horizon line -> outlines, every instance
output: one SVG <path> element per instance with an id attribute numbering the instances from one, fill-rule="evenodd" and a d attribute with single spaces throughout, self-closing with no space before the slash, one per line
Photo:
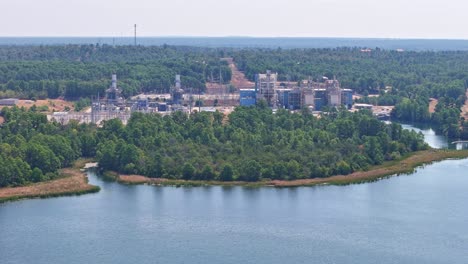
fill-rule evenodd
<path id="1" fill-rule="evenodd" d="M 347 36 L 343 37 L 329 36 L 247 36 L 228 36 L 230 35 L 222 36 L 216 36 L 194 35 L 166 35 L 154 36 L 147 35 L 143 36 L 137 36 L 137 38 L 210 38 L 214 39 L 231 38 L 240 38 L 263 39 L 346 39 L 369 40 L 437 40 L 460 41 L 468 41 L 468 38 L 441 38 L 433 37 L 435 38 L 413 37 L 353 37 Z M 134 38 L 134 36 L 118 36 L 106 35 L 100 36 L 96 35 L 82 36 L 77 35 L 63 36 L 44 35 L 44 36 L 35 35 L 29 36 L 1 36 L 0 34 L 0 38 L 117 38 Z"/>

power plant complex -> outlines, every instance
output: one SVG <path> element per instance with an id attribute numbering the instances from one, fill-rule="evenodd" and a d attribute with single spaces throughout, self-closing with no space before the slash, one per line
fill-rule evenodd
<path id="1" fill-rule="evenodd" d="M 181 75 L 175 75 L 174 85 L 170 89 L 170 94 L 159 94 L 156 98 L 144 95 L 137 96 L 130 99 L 123 98 L 122 92 L 117 83 L 117 74 L 112 74 L 111 84 L 102 97 L 98 94 L 95 100 L 93 100 L 90 109 L 85 112 L 55 112 L 47 117 L 62 123 L 67 123 L 71 120 L 77 120 L 78 122 L 99 124 L 106 120 L 118 118 L 125 124 L 134 112 L 167 114 L 174 111 L 182 111 L 190 113 L 194 108 L 198 111 L 216 111 L 216 103 L 209 107 L 202 107 L 203 102 L 216 102 L 226 95 L 202 95 L 199 91 L 197 102 L 194 106 L 194 96 L 190 88 L 182 89 Z M 253 106 L 262 100 L 273 109 L 283 108 L 290 110 L 295 110 L 306 108 L 312 111 L 321 111 L 326 107 L 338 107 L 343 105 L 350 109 L 353 104 L 353 90 L 341 88 L 338 79 L 329 80 L 324 76 L 321 81 L 307 80 L 292 84 L 278 81 L 278 74 L 269 71 L 265 73 L 256 75 L 254 88 L 240 89 L 239 92 L 231 95 L 230 101 L 224 102 L 223 108 L 232 108 L 238 105 L 243 106 Z"/>

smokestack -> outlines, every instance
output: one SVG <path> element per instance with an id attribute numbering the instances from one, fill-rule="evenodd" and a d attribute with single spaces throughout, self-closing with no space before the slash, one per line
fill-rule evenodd
<path id="1" fill-rule="evenodd" d="M 112 74 L 112 89 L 117 89 L 117 78 L 116 74 Z"/>
<path id="2" fill-rule="evenodd" d="M 175 84 L 176 84 L 176 88 L 179 89 L 181 88 L 181 77 L 180 75 L 176 75 Z"/>

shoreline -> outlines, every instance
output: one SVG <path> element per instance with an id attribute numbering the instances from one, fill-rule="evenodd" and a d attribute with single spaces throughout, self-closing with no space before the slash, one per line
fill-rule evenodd
<path id="1" fill-rule="evenodd" d="M 0 188 L 0 203 L 24 199 L 45 198 L 64 196 L 68 196 L 81 195 L 89 193 L 100 192 L 100 187 L 89 184 L 86 174 L 79 170 L 81 169 L 88 160 L 78 160 L 72 168 L 64 168 L 59 171 L 61 178 L 45 182 L 35 183 L 25 186 Z"/>
<path id="2" fill-rule="evenodd" d="M 439 161 L 454 159 L 461 159 L 468 158 L 468 150 L 445 150 L 431 149 L 413 153 L 397 161 L 388 161 L 381 165 L 375 166 L 367 171 L 360 171 L 347 175 L 338 175 L 325 178 L 302 179 L 287 181 L 289 180 L 265 180 L 256 182 L 234 181 L 229 182 L 217 181 L 180 180 L 176 179 L 155 178 L 151 178 L 139 175 L 122 175 L 112 172 L 106 172 L 104 177 L 117 181 L 118 183 L 131 185 L 144 184 L 163 186 L 233 186 L 256 187 L 295 187 L 325 185 L 344 185 L 377 181 L 389 177 L 412 173 L 419 167 Z M 18 187 L 10 187 L 0 188 L 0 203 L 25 199 L 58 197 L 59 196 L 71 196 L 99 192 L 101 187 L 89 184 L 86 174 L 79 170 L 92 160 L 80 159 L 70 168 L 65 168 L 60 170 L 61 178 L 49 181 Z"/>
<path id="3" fill-rule="evenodd" d="M 445 150 L 431 149 L 413 153 L 397 161 L 388 161 L 381 165 L 375 166 L 367 171 L 360 171 L 347 175 L 338 175 L 325 178 L 302 179 L 287 181 L 289 180 L 266 180 L 255 182 L 231 181 L 233 182 L 213 181 L 179 180 L 160 178 L 151 178 L 139 175 L 122 175 L 112 172 L 108 172 L 106 177 L 113 179 L 120 183 L 133 185 L 142 184 L 146 184 L 162 186 L 234 186 L 257 187 L 295 187 L 325 185 L 344 185 L 360 183 L 371 182 L 390 177 L 414 172 L 418 167 L 445 160 L 454 159 L 461 159 L 468 158 L 468 150 Z"/>

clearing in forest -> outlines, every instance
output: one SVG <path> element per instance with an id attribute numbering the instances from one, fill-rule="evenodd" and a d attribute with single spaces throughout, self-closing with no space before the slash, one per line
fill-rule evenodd
<path id="1" fill-rule="evenodd" d="M 438 100 L 434 98 L 430 98 L 429 109 L 429 113 L 435 113 L 435 110 L 438 103 Z"/>
<path id="2" fill-rule="evenodd" d="M 46 99 L 44 100 L 35 100 L 37 101 L 29 100 L 19 100 L 17 107 L 24 107 L 28 109 L 34 105 L 36 105 L 36 107 L 43 107 L 47 106 L 48 110 L 44 112 L 59 112 L 66 111 L 66 108 L 72 110 L 74 109 L 74 103 L 69 101 L 67 101 L 60 99 Z"/>
<path id="3" fill-rule="evenodd" d="M 468 119 L 468 90 L 467 88 L 466 95 L 467 98 L 464 105 L 462 106 L 461 117 L 465 117 L 463 118 Z"/>
<path id="4" fill-rule="evenodd" d="M 249 81 L 245 76 L 245 74 L 239 70 L 234 62 L 233 58 L 221 58 L 228 63 L 232 73 L 231 80 L 230 84 L 236 88 L 236 90 L 243 89 L 254 88 L 255 86 L 254 82 Z M 221 95 L 229 92 L 227 90 L 227 85 L 221 85 L 217 82 L 206 82 L 206 94 L 215 95 Z"/>
<path id="5" fill-rule="evenodd" d="M 240 71 L 235 63 L 234 64 L 233 58 L 224 58 L 226 59 L 223 59 L 227 61 L 232 72 L 231 83 L 234 86 L 238 89 L 241 89 L 254 88 L 255 84 L 247 79 L 244 73 Z"/>

